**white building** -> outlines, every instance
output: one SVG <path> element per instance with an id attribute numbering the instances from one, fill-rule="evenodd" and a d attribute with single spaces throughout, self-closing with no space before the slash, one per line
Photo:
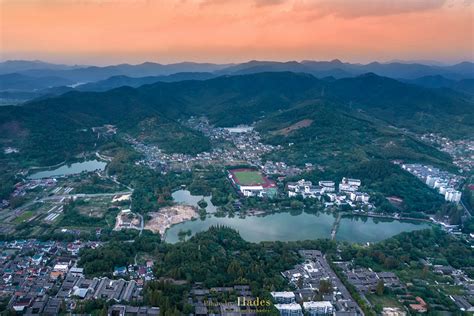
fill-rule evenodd
<path id="1" fill-rule="evenodd" d="M 433 188 L 438 189 L 442 186 L 447 186 L 448 184 L 447 182 L 441 179 L 436 179 L 434 183 Z"/>
<path id="2" fill-rule="evenodd" d="M 448 186 L 440 186 L 438 189 L 439 193 L 443 195 L 445 195 L 446 192 L 448 188 L 446 187 Z"/>
<path id="3" fill-rule="evenodd" d="M 357 179 L 349 178 L 343 178 L 343 182 L 344 180 L 345 179 L 348 184 L 353 186 L 357 186 L 357 187 L 361 185 L 361 180 Z"/>
<path id="4" fill-rule="evenodd" d="M 428 175 L 426 179 L 426 183 L 428 186 L 433 188 L 436 180 L 439 180 L 439 177 L 435 177 L 435 176 Z"/>
<path id="5" fill-rule="evenodd" d="M 295 294 L 292 292 L 286 291 L 282 291 L 284 292 L 271 292 L 271 294 L 275 302 L 281 304 L 287 304 L 294 303 L 295 301 Z"/>
<path id="6" fill-rule="evenodd" d="M 461 192 L 454 189 L 447 189 L 445 193 L 445 200 L 451 202 L 459 203 L 460 202 L 462 193 Z"/>
<path id="7" fill-rule="evenodd" d="M 350 199 L 355 202 L 357 202 L 368 203 L 370 198 L 369 194 L 365 193 L 357 192 L 351 192 L 350 195 Z"/>
<path id="8" fill-rule="evenodd" d="M 339 185 L 339 191 L 342 192 L 356 192 L 361 184 L 361 182 L 359 179 L 355 179 L 347 178 L 343 177 Z"/>
<path id="9" fill-rule="evenodd" d="M 288 192 L 288 196 L 290 197 L 301 196 L 304 198 L 319 198 L 325 192 L 325 188 L 321 186 L 314 186 L 311 181 L 307 181 L 303 179 L 300 180 L 296 182 L 291 182 L 287 184 Z"/>
<path id="10" fill-rule="evenodd" d="M 69 274 L 73 275 L 71 276 L 79 277 L 83 277 L 84 275 L 84 269 L 82 268 L 77 267 L 73 267 L 69 270 Z"/>
<path id="11" fill-rule="evenodd" d="M 245 197 L 251 197 L 255 196 L 262 197 L 263 190 L 263 186 L 240 186 L 239 188 L 242 193 Z"/>
<path id="12" fill-rule="evenodd" d="M 335 192 L 335 182 L 333 181 L 319 181 L 319 186 L 323 187 L 325 192 Z"/>
<path id="13" fill-rule="evenodd" d="M 55 265 L 54 264 L 53 271 L 61 272 L 66 273 L 67 273 L 69 269 L 69 267 L 67 263 L 59 263 Z"/>
<path id="14" fill-rule="evenodd" d="M 332 315 L 334 311 L 334 308 L 330 301 L 310 301 L 308 302 L 303 302 L 303 307 L 306 312 L 311 316 L 328 315 Z"/>
<path id="15" fill-rule="evenodd" d="M 281 316 L 301 316 L 303 315 L 301 306 L 299 304 L 295 303 L 290 303 L 292 304 L 277 304 L 273 305 L 279 310 Z"/>

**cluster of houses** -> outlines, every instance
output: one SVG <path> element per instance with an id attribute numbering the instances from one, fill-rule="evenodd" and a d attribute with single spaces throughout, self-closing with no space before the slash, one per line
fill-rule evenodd
<path id="1" fill-rule="evenodd" d="M 12 197 L 24 196 L 28 190 L 33 190 L 39 187 L 44 188 L 48 188 L 53 187 L 57 184 L 57 180 L 53 178 L 46 178 L 44 179 L 29 179 L 19 183 L 15 184 L 15 188 L 12 194 Z"/>
<path id="2" fill-rule="evenodd" d="M 8 298 L 8 309 L 28 315 L 38 314 L 53 315 L 59 314 L 60 310 L 73 310 L 78 302 L 82 300 L 100 299 L 116 302 L 134 302 L 142 300 L 142 291 L 145 281 L 153 279 L 152 261 L 148 261 L 145 266 L 135 265 L 123 268 L 117 268 L 114 274 L 118 279 L 110 279 L 106 277 L 94 278 L 86 278 L 83 269 L 77 266 L 80 250 L 85 247 L 95 248 L 101 245 L 97 242 L 84 242 L 78 241 L 69 243 L 54 241 L 43 242 L 34 239 L 30 240 L 19 240 L 8 242 L 0 242 L 0 297 Z"/>
<path id="3" fill-rule="evenodd" d="M 154 279 L 153 268 L 154 263 L 153 260 L 147 260 L 145 265 L 129 265 L 128 267 L 124 266 L 114 267 L 113 277 L 124 277 L 135 280 L 139 286 L 144 285 L 144 281 L 149 281 Z"/>
<path id="4" fill-rule="evenodd" d="M 404 289 L 404 286 L 396 275 L 392 272 L 375 272 L 370 269 L 365 268 L 355 267 L 349 262 L 337 262 L 336 264 L 341 268 L 347 279 L 356 289 L 361 295 L 375 293 L 378 285 L 382 282 L 384 286 L 393 290 Z"/>
<path id="5" fill-rule="evenodd" d="M 474 301 L 474 280 L 469 277 L 464 271 L 460 269 L 456 269 L 449 265 L 434 265 L 428 260 L 424 260 L 423 263 L 430 267 L 434 273 L 438 274 L 450 279 L 450 281 L 463 290 L 458 292 L 459 293 L 449 295 L 450 299 L 455 303 L 459 310 L 466 312 L 474 313 L 474 304 L 471 303 Z"/>
<path id="6" fill-rule="evenodd" d="M 441 147 L 441 151 L 448 153 L 453 159 L 453 164 L 460 168 L 461 171 L 468 172 L 474 170 L 474 140 L 470 139 L 462 139 L 454 140 L 447 138 L 447 137 L 432 133 L 428 133 L 430 134 L 425 134 L 420 137 L 423 141 L 428 142 L 434 144 L 438 147 Z"/>
<path id="7" fill-rule="evenodd" d="M 329 265 L 323 254 L 317 250 L 300 250 L 299 253 L 304 259 L 303 263 L 297 265 L 292 269 L 282 272 L 282 274 L 297 290 L 290 292 L 272 292 L 273 299 L 276 303 L 275 307 L 279 310 L 282 316 L 290 315 L 295 316 L 306 314 L 311 315 L 364 315 L 359 307 L 346 288 Z"/>
<path id="8" fill-rule="evenodd" d="M 362 182 L 358 179 L 346 178 L 344 176 L 338 186 L 338 192 L 336 192 L 336 185 L 334 181 L 319 181 L 317 186 L 312 183 L 313 182 L 302 179 L 296 182 L 290 182 L 287 184 L 288 196 L 291 197 L 315 198 L 320 200 L 326 195 L 328 202 L 325 203 L 326 206 L 347 204 L 351 206 L 355 206 L 355 203 L 359 203 L 368 204 L 370 199 L 370 195 L 363 192 L 358 192 Z"/>
<path id="9" fill-rule="evenodd" d="M 171 170 L 178 171 L 190 171 L 193 165 L 199 165 L 204 166 L 219 163 L 224 164 L 245 162 L 252 165 L 261 167 L 263 165 L 261 156 L 275 150 L 280 149 L 280 147 L 262 143 L 259 133 L 251 127 L 223 128 L 218 128 L 211 126 L 206 118 L 192 118 L 183 123 L 188 127 L 201 132 L 210 139 L 213 146 L 211 151 L 202 152 L 195 155 L 181 154 L 177 153 L 169 154 L 165 152 L 157 146 L 147 144 L 128 136 L 124 139 L 131 144 L 136 150 L 144 155 L 144 159 L 136 163 L 147 166 L 155 170 L 165 173 Z M 281 164 L 278 169 L 284 171 L 292 167 L 284 168 Z M 235 146 L 227 146 L 230 142 Z"/>
<path id="10" fill-rule="evenodd" d="M 138 286 L 137 282 L 133 280 L 128 281 L 123 279 L 113 280 L 106 277 L 87 279 L 82 274 L 69 271 L 65 276 L 61 286 L 56 296 L 56 297 L 66 301 L 74 299 L 102 299 L 108 301 L 113 300 L 117 302 L 123 302 L 138 301 L 142 300 L 141 293 L 142 288 Z"/>
<path id="11" fill-rule="evenodd" d="M 312 164 L 307 164 L 304 169 L 295 166 L 291 166 L 283 162 L 276 162 L 268 160 L 261 166 L 263 173 L 270 175 L 277 175 L 282 177 L 282 178 L 295 176 L 302 173 L 304 171 L 309 171 L 313 170 Z"/>
<path id="12" fill-rule="evenodd" d="M 71 243 L 48 241 L 50 242 L 43 242 L 35 240 L 17 240 L 9 242 L 0 242 L 0 296 L 10 298 L 8 305 L 13 310 L 20 312 L 28 311 L 33 312 L 40 309 L 47 314 L 56 314 L 61 304 L 61 299 L 51 295 L 49 293 L 60 288 L 62 284 L 62 280 L 71 268 L 72 273 L 78 272 L 74 267 L 79 249 L 86 247 L 96 247 L 100 244 L 93 242 L 77 242 Z"/>
<path id="13" fill-rule="evenodd" d="M 398 293 L 397 296 L 399 302 L 405 305 L 405 310 L 398 311 L 396 315 L 406 315 L 408 310 L 418 313 L 424 313 L 428 311 L 428 305 L 422 297 L 411 295 L 409 288 L 392 272 L 376 272 L 366 268 L 357 267 L 351 262 L 334 262 L 344 274 L 350 284 L 356 289 L 360 296 L 364 298 L 366 295 L 376 293 L 380 283 L 383 283 L 384 288 L 388 288 L 393 293 Z M 474 298 L 474 281 L 465 274 L 462 270 L 453 268 L 452 266 L 442 265 L 433 265 L 429 259 L 423 259 L 419 261 L 434 273 L 445 277 L 445 281 L 437 281 L 438 286 L 447 285 L 449 286 L 456 285 L 459 289 L 456 294 L 447 294 L 454 304 L 458 307 L 461 312 L 474 312 L 474 307 L 471 303 Z M 418 286 L 418 284 L 410 284 L 410 286 Z M 420 287 L 424 283 L 421 279 Z"/>
<path id="14" fill-rule="evenodd" d="M 258 315 L 263 311 L 255 304 L 247 304 L 250 302 L 255 302 L 256 298 L 252 295 L 249 285 L 237 285 L 222 287 L 218 287 L 206 288 L 202 282 L 195 282 L 192 286 L 187 299 L 187 303 L 193 306 L 194 310 L 194 315 L 202 316 L 207 315 L 244 315 L 253 316 Z"/>
<path id="15" fill-rule="evenodd" d="M 463 178 L 461 177 L 434 167 L 420 164 L 401 164 L 401 168 L 409 172 L 417 177 L 422 181 L 426 183 L 429 187 L 437 190 L 439 194 L 443 195 L 446 201 L 455 203 L 459 203 L 461 199 L 462 193 L 456 189 L 460 183 Z"/>
<path id="16" fill-rule="evenodd" d="M 4 199 L 0 201 L 0 209 L 3 209 L 9 207 L 10 204 L 8 200 Z"/>

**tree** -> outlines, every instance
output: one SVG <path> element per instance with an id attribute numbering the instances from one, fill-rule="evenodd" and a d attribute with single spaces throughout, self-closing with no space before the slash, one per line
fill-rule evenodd
<path id="1" fill-rule="evenodd" d="M 382 296 L 384 293 L 384 282 L 381 280 L 379 280 L 376 287 L 376 293 L 378 296 Z"/>
<path id="2" fill-rule="evenodd" d="M 297 285 L 299 289 L 303 288 L 304 283 L 304 279 L 303 277 L 299 277 L 297 283 Z"/>
<path id="3" fill-rule="evenodd" d="M 331 281 L 328 279 L 326 280 L 322 279 L 321 281 L 320 279 L 319 291 L 320 293 L 325 294 L 329 294 L 331 293 L 333 289 Z"/>

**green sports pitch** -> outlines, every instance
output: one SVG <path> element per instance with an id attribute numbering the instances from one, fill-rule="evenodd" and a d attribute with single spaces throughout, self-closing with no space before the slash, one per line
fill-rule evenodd
<path id="1" fill-rule="evenodd" d="M 233 171 L 232 173 L 235 178 L 237 183 L 240 185 L 246 186 L 251 185 L 261 185 L 266 183 L 266 182 L 261 173 L 257 171 L 247 170 L 243 171 Z"/>

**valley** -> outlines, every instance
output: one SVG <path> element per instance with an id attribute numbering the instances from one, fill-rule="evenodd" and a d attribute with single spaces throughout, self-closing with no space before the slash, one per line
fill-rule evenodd
<path id="1" fill-rule="evenodd" d="M 66 274 L 73 284 L 92 282 L 90 277 L 113 278 L 114 294 L 128 298 L 126 304 L 141 301 L 164 310 L 200 310 L 202 301 L 191 294 L 218 287 L 232 288 L 229 292 L 272 300 L 274 290 L 302 293 L 308 289 L 298 281 L 282 278 L 280 274 L 301 262 L 301 251 L 316 249 L 324 251 L 334 284 L 343 284 L 348 288 L 346 296 L 329 298 L 320 283 L 313 295 L 319 295 L 341 312 L 350 311 L 370 315 L 381 308 L 400 308 L 412 311 L 419 295 L 437 310 L 453 312 L 470 299 L 472 238 L 472 164 L 471 149 L 473 127 L 468 118 L 474 114 L 470 97 L 416 86 L 372 74 L 333 80 L 316 78 L 307 74 L 280 72 L 249 74 L 188 81 L 160 82 L 99 92 L 76 91 L 15 106 L 0 107 L 0 157 L 2 171 L 0 235 L 7 248 L 26 239 L 35 253 L 44 253 L 54 261 L 58 254 L 42 251 L 36 242 L 77 243 L 83 249 L 75 254 L 70 268 L 84 268 L 82 277 Z M 367 292 L 357 287 L 345 265 L 348 260 L 358 269 L 371 268 L 380 273 L 392 273 L 401 287 L 378 290 L 377 283 Z M 425 234 L 464 253 L 462 258 L 449 253 L 437 253 L 435 243 L 413 245 L 412 253 L 401 255 L 396 252 Z M 86 304 L 93 301 L 101 308 L 119 308 L 108 300 L 95 300 L 87 296 L 80 299 L 66 297 L 65 301 L 79 305 L 65 310 L 88 310 Z M 436 271 L 440 265 L 457 269 L 455 274 L 439 277 Z M 128 296 L 118 288 L 122 278 L 135 293 Z M 412 271 L 422 270 L 429 277 L 427 283 L 420 282 Z M 103 289 L 89 284 L 87 293 L 100 293 Z M 63 290 L 68 284 L 59 279 L 53 285 Z M 210 295 L 207 299 L 218 304 L 223 299 Z M 357 307 L 346 306 L 347 294 Z M 29 260 L 28 254 L 19 251 L 22 260 Z M 271 268 L 261 260 L 274 262 Z M 431 183 L 435 176 L 440 185 Z"/>

